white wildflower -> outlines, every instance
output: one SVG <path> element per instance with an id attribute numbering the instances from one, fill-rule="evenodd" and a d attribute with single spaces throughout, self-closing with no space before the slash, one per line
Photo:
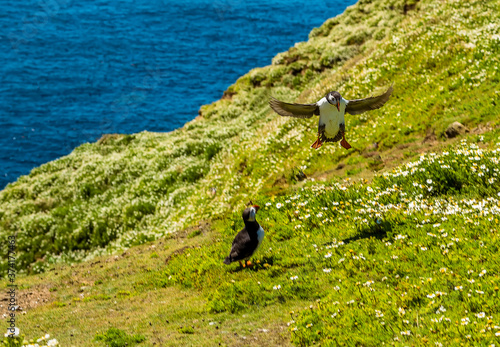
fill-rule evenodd
<path id="1" fill-rule="evenodd" d="M 5 333 L 4 335 L 6 337 L 12 336 L 16 337 L 19 336 L 20 331 L 19 328 L 15 327 L 13 329 L 14 331 L 10 330 L 13 328 L 9 328 L 8 327 L 6 335 Z"/>

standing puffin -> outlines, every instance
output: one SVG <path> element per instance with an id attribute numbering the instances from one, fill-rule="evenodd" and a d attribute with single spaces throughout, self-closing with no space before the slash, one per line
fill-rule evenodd
<path id="1" fill-rule="evenodd" d="M 241 262 L 241 260 L 247 259 L 253 255 L 260 245 L 264 237 L 264 231 L 255 218 L 256 213 L 259 209 L 259 206 L 254 205 L 244 209 L 242 216 L 245 226 L 236 236 L 233 241 L 230 253 L 224 260 L 224 264 L 228 265 L 233 262 L 238 260 L 242 267 L 246 267 Z"/>
<path id="2" fill-rule="evenodd" d="M 310 118 L 314 115 L 319 115 L 318 133 L 318 137 L 311 147 L 317 149 L 321 147 L 324 142 L 336 142 L 341 140 L 340 145 L 346 149 L 352 148 L 345 138 L 345 125 L 344 116 L 346 112 L 352 115 L 355 115 L 382 107 L 388 101 L 393 90 L 392 86 L 383 94 L 378 96 L 361 99 L 349 100 L 345 99 L 336 91 L 330 92 L 324 97 L 315 103 L 311 104 L 296 104 L 286 103 L 273 98 L 269 102 L 271 108 L 277 113 L 282 116 L 300 118 Z"/>

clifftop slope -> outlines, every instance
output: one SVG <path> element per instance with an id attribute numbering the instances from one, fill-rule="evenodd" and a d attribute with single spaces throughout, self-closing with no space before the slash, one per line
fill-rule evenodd
<path id="1" fill-rule="evenodd" d="M 221 100 L 201 108 L 199 117 L 178 130 L 163 134 L 145 132 L 133 135 L 107 135 L 96 143 L 82 145 L 65 157 L 41 166 L 0 192 L 0 236 L 3 241 L 8 235 L 18 232 L 19 268 L 37 272 L 55 262 L 79 260 L 146 242 L 233 210 L 240 210 L 244 203 L 262 192 L 275 194 L 297 183 L 295 173 L 300 169 L 307 175 L 331 179 L 358 174 L 367 175 L 389 163 L 391 150 L 419 143 L 426 134 L 430 140 L 443 141 L 445 127 L 453 121 L 460 121 L 471 128 L 492 129 L 498 122 L 496 106 L 500 97 L 497 88 L 499 81 L 498 63 L 499 33 L 498 2 L 446 2 L 395 0 L 361 1 L 312 31 L 308 42 L 302 42 L 275 57 L 272 65 L 250 71 L 227 90 Z M 348 138 L 355 149 L 347 152 L 330 144 L 317 151 L 310 150 L 316 131 L 316 120 L 294 120 L 282 118 L 270 111 L 267 101 L 270 94 L 288 101 L 309 102 L 316 100 L 329 90 L 338 90 L 349 99 L 377 92 L 392 84 L 396 85 L 393 97 L 382 109 L 347 119 Z M 360 154 L 369 152 L 376 142 L 382 158 L 364 157 Z M 406 150 L 404 157 L 416 156 L 417 151 Z M 339 164 L 348 166 L 338 172 Z M 3 257 L 2 269 L 7 265 Z"/>
<path id="2" fill-rule="evenodd" d="M 490 345 L 500 336 L 499 305 L 498 253 L 500 132 L 498 125 L 500 33 L 500 1 L 401 1 L 362 1 L 311 32 L 310 39 L 277 56 L 271 66 L 254 69 L 228 89 L 221 100 L 202 107 L 198 118 L 169 134 L 106 135 L 97 143 L 80 146 L 70 155 L 37 168 L 0 192 L 0 236 L 5 245 L 7 236 L 17 232 L 19 269 L 46 273 L 18 278 L 19 295 L 30 304 L 19 325 L 31 327 L 30 336 L 49 332 L 66 345 L 103 345 L 94 338 L 113 335 L 113 327 L 146 336 L 145 345 L 312 345 L 379 345 L 383 343 L 398 345 Z M 386 88 L 394 83 L 394 95 L 382 109 L 346 119 L 351 151 L 327 144 L 317 151 L 308 148 L 315 139 L 316 120 L 283 119 L 271 112 L 266 103 L 270 94 L 287 101 L 313 102 L 330 90 L 338 90 L 348 98 L 362 97 Z M 240 212 L 250 198 L 263 207 L 257 216 L 267 233 L 252 270 L 221 264 L 235 234 L 242 226 Z M 444 131 L 455 120 L 468 126 L 470 134 L 449 140 Z M 95 260 L 72 265 L 66 263 L 91 257 Z M 98 333 L 92 321 L 104 324 Z M 309 177 L 303 182 L 299 170 Z M 137 245 L 123 253 L 117 250 Z"/>

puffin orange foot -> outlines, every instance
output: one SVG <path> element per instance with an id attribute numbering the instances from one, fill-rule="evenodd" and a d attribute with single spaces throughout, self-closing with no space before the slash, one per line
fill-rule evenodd
<path id="1" fill-rule="evenodd" d="M 342 147 L 344 147 L 346 149 L 350 149 L 351 147 L 351 145 L 344 139 L 342 139 L 340 143 Z"/>
<path id="2" fill-rule="evenodd" d="M 316 149 L 320 148 L 322 145 L 323 144 L 319 138 L 311 145 L 311 148 Z"/>
<path id="3" fill-rule="evenodd" d="M 246 260 L 246 264 L 248 267 L 252 267 L 253 265 L 251 261 L 249 259 L 247 262 Z"/>
<path id="4" fill-rule="evenodd" d="M 239 262 L 240 266 L 244 268 L 245 266 L 246 265 L 242 264 L 241 259 Z"/>
<path id="5" fill-rule="evenodd" d="M 343 131 L 342 134 L 342 139 L 340 143 L 342 147 L 344 147 L 346 149 L 350 149 L 351 147 L 351 145 L 346 141 L 345 137 L 345 133 Z"/>

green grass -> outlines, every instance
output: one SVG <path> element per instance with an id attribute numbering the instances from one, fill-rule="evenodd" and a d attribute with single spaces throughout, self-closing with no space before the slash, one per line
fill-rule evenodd
<path id="1" fill-rule="evenodd" d="M 227 90 L 223 99 L 201 108 L 199 117 L 175 132 L 164 134 L 107 135 L 96 143 L 79 146 L 70 155 L 41 166 L 0 192 L 0 243 L 17 232 L 19 295 L 34 293 L 44 299 L 17 317 L 29 339 L 49 333 L 65 346 L 103 346 L 95 337 L 118 329 L 128 336 L 138 333 L 146 338 L 140 345 L 376 345 L 489 345 L 498 340 L 498 237 L 499 189 L 498 176 L 499 111 L 500 2 L 496 1 L 423 1 L 363 0 L 311 32 L 309 40 L 275 56 L 272 65 L 250 71 Z M 346 119 L 347 137 L 354 149 L 346 151 L 331 143 L 316 151 L 308 148 L 315 139 L 317 120 L 284 119 L 271 112 L 266 103 L 270 95 L 292 102 L 312 103 L 332 89 L 351 99 L 378 93 L 394 83 L 394 94 L 382 109 Z M 266 231 L 266 237 L 249 270 L 222 264 L 236 232 L 242 228 L 241 212 L 249 199 L 262 206 L 257 218 Z M 446 139 L 444 129 L 456 120 L 470 128 L 472 133 L 457 139 Z M 6 258 L 2 255 L 0 268 L 6 269 Z"/>
<path id="2" fill-rule="evenodd" d="M 141 335 L 128 335 L 123 331 L 119 329 L 115 328 L 110 328 L 104 333 L 100 334 L 96 334 L 95 341 L 101 341 L 105 343 L 111 347 L 118 347 L 133 346 L 145 341 L 145 337 Z"/>
<path id="3" fill-rule="evenodd" d="M 41 166 L 0 192 L 0 240 L 17 231 L 18 260 L 19 268 L 30 273 L 43 271 L 56 263 L 71 263 L 102 254 L 116 253 L 132 246 L 145 243 L 196 224 L 201 219 L 215 218 L 242 208 L 243 203 L 260 192 L 274 194 L 283 191 L 295 183 L 291 171 L 301 168 L 309 176 L 333 170 L 341 162 L 348 164 L 342 174 L 353 176 L 384 169 L 385 163 L 361 156 L 375 141 L 382 156 L 402 144 L 415 144 L 429 131 L 434 131 L 439 141 L 444 141 L 444 130 L 452 121 L 459 121 L 471 128 L 481 125 L 489 129 L 498 126 L 496 103 L 500 102 L 498 60 L 500 47 L 498 37 L 498 2 L 471 1 L 466 6 L 460 1 L 437 2 L 419 1 L 413 10 L 408 11 L 413 5 L 400 0 L 375 0 L 359 2 L 311 33 L 310 39 L 275 57 L 272 65 L 252 70 L 231 86 L 226 94 L 232 96 L 201 108 L 199 117 L 179 130 L 165 134 L 143 132 L 135 135 L 107 135 L 96 143 L 82 145 L 68 156 Z M 338 90 L 347 98 L 363 97 L 382 90 L 394 83 L 395 90 L 392 99 L 382 109 L 347 119 L 348 138 L 353 147 L 350 151 L 340 150 L 337 145 L 326 145 L 316 152 L 308 147 L 314 140 L 318 120 L 296 120 L 283 118 L 270 111 L 267 102 L 270 95 L 289 101 L 310 102 L 317 100 L 329 90 Z M 1 257 L 0 268 L 6 269 L 6 257 Z M 325 61 L 339 54 L 342 58 Z"/>
<path id="4" fill-rule="evenodd" d="M 222 256 L 230 247 L 231 236 L 243 226 L 239 214 L 230 219 L 220 242 L 191 250 L 171 260 L 165 270 L 152 274 L 153 285 L 200 290 L 207 298 L 206 311 L 211 312 L 245 312 L 300 299 L 310 301 L 312 306 L 291 314 L 290 328 L 292 341 L 300 346 L 318 342 L 339 345 L 373 345 L 394 341 L 413 344 L 427 342 L 450 345 L 457 341 L 469 341 L 473 344 L 493 343 L 500 332 L 497 306 L 499 278 L 495 270 L 498 261 L 500 198 L 499 170 L 500 154 L 500 137 L 497 149 L 489 150 L 464 142 L 459 147 L 437 155 L 433 153 L 422 155 L 419 160 L 374 178 L 370 185 L 346 179 L 343 183 L 325 184 L 308 183 L 295 193 L 259 203 L 266 207 L 258 213 L 260 223 L 268 232 L 254 269 L 241 270 L 237 267 L 228 268 L 221 263 Z M 462 324 L 467 317 L 471 326 Z"/>
<path id="5" fill-rule="evenodd" d="M 19 283 L 26 291 L 35 292 L 46 286 L 58 288 L 51 292 L 51 303 L 31 309 L 19 321 L 38 327 L 33 331 L 39 335 L 48 332 L 59 340 L 62 345 L 91 345 L 96 335 L 115 327 L 145 336 L 144 345 L 212 345 L 216 344 L 281 345 L 310 345 L 316 343 L 323 345 L 427 344 L 448 346 L 463 343 L 474 345 L 488 345 L 495 342 L 500 331 L 498 302 L 500 279 L 495 268 L 499 261 L 500 185 L 498 181 L 500 156 L 500 133 L 493 134 L 498 143 L 489 145 L 478 138 L 471 142 L 463 141 L 439 153 L 426 153 L 417 160 L 376 176 L 371 181 L 346 179 L 339 182 L 317 182 L 310 178 L 290 193 L 274 197 L 260 196 L 253 202 L 262 206 L 256 218 L 267 232 L 263 245 L 253 259 L 254 267 L 240 269 L 238 263 L 227 266 L 221 263 L 230 248 L 232 237 L 243 225 L 239 212 L 213 222 L 209 230 L 191 238 L 192 231 L 132 249 L 119 256 L 105 257 L 73 266 L 59 266 L 45 274 L 20 278 Z M 101 322 L 105 325 L 97 333 L 90 321 Z"/>

